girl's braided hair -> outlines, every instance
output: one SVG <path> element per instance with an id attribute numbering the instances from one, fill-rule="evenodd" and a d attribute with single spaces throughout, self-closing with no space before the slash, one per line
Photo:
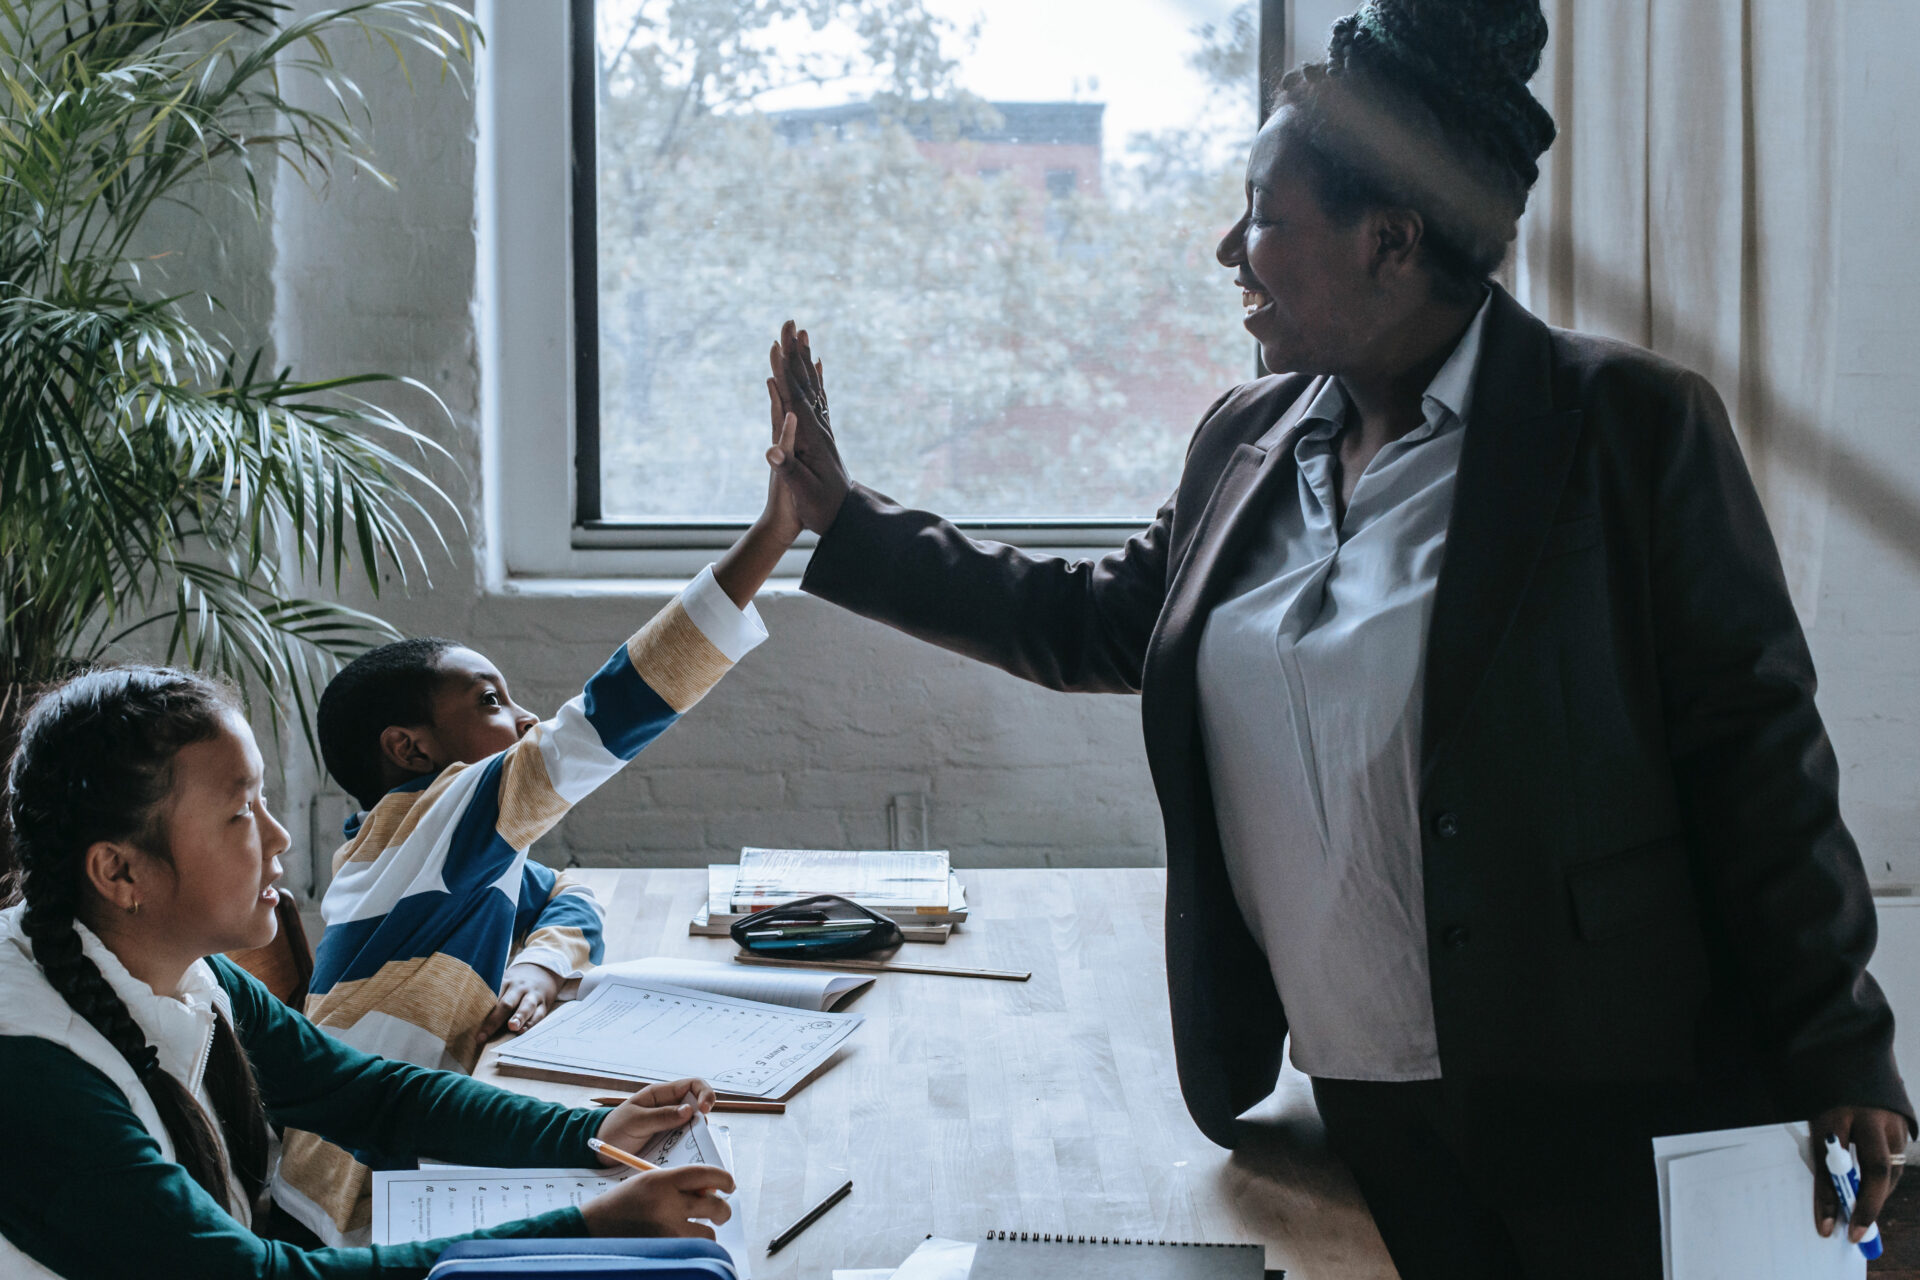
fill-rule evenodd
<path id="1" fill-rule="evenodd" d="M 131 1064 L 164 1123 L 179 1164 L 224 1207 L 231 1203 L 221 1147 L 207 1116 L 186 1087 L 159 1066 L 157 1052 L 93 961 L 84 954 L 75 925 L 85 901 L 84 854 L 96 841 L 125 840 L 152 856 L 171 860 L 163 804 L 173 784 L 172 763 L 181 748 L 216 737 L 234 704 L 219 687 L 199 676 L 167 668 L 130 666 L 91 670 L 45 692 L 29 711 L 8 769 L 5 787 L 20 889 L 25 899 L 22 926 L 49 984 Z M 252 1068 L 229 1022 L 219 1014 L 205 1078 L 235 1175 L 249 1200 L 257 1196 L 267 1177 L 268 1131 Z"/>
<path id="2" fill-rule="evenodd" d="M 1557 136 L 1553 118 L 1526 87 L 1539 66 L 1548 31 L 1538 0 L 1369 0 L 1333 26 L 1325 60 L 1290 71 L 1279 85 L 1273 105 L 1294 108 L 1286 127 L 1305 147 L 1321 202 L 1336 218 L 1351 219 L 1369 207 L 1409 206 L 1421 213 L 1438 293 L 1460 301 L 1477 296 L 1512 242 L 1531 187 L 1539 176 L 1538 158 Z"/>

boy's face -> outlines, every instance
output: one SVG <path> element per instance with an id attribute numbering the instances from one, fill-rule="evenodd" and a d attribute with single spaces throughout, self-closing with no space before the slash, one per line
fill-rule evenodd
<path id="1" fill-rule="evenodd" d="M 432 719 L 428 725 L 411 727 L 390 726 L 381 739 L 387 758 L 407 774 L 415 776 L 436 771 L 457 762 L 474 763 L 508 748 L 538 722 L 536 717 L 512 702 L 506 680 L 483 655 L 462 646 L 443 651 L 437 663 L 439 679 L 432 701 Z"/>

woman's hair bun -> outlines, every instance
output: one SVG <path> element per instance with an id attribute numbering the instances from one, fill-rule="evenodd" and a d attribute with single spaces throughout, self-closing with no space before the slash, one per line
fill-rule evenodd
<path id="1" fill-rule="evenodd" d="M 1553 119 L 1525 87 L 1539 67 L 1549 30 L 1538 0 L 1365 0 L 1355 12 L 1334 24 L 1326 62 L 1331 75 L 1374 74 L 1422 98 L 1452 133 L 1474 139 L 1513 169 L 1527 187 L 1537 178 L 1537 158 L 1554 141 Z"/>

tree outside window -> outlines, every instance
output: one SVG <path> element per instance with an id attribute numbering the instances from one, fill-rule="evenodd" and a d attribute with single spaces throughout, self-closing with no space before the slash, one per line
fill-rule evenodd
<path id="1" fill-rule="evenodd" d="M 1257 25 L 1250 4 L 1191 30 L 1188 48 L 1170 55 L 1196 88 L 1162 126 L 1110 138 L 1106 105 L 1096 99 L 1003 101 L 969 91 L 965 54 L 976 36 L 916 0 L 602 0 L 597 9 L 599 422 L 604 518 L 720 522 L 751 518 L 765 494 L 765 345 L 789 314 L 806 324 L 821 355 L 853 472 L 899 500 L 961 516 L 1139 520 L 1170 491 L 1198 413 L 1252 368 L 1236 290 L 1212 258 L 1214 241 L 1239 210 L 1245 149 L 1254 129 Z M 790 108 L 797 87 L 839 104 Z M 1087 21 L 1100 21 L 1101 4 L 1086 0 Z"/>

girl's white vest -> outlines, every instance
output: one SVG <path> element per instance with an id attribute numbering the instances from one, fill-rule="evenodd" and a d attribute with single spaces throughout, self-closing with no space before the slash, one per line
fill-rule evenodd
<path id="1" fill-rule="evenodd" d="M 102 1073 L 124 1093 L 133 1110 L 169 1160 L 175 1156 L 171 1141 L 150 1096 L 125 1058 L 49 985 L 20 926 L 24 904 L 0 911 L 0 1035 L 37 1036 L 64 1046 Z M 188 1088 L 212 1120 L 214 1112 L 202 1085 L 214 1029 L 215 1008 L 232 1023 L 231 1003 L 204 960 L 189 967 L 177 996 L 162 996 L 134 977 L 86 926 L 76 923 L 83 947 L 158 1052 L 159 1065 Z M 0 1276 L 44 1278 L 56 1276 L 0 1236 Z M 250 1224 L 249 1207 L 228 1164 L 228 1209 L 242 1224 Z"/>

